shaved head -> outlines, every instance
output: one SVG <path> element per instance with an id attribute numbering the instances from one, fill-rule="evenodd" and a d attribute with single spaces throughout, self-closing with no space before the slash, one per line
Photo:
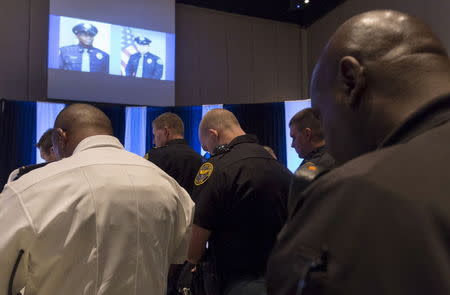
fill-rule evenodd
<path id="1" fill-rule="evenodd" d="M 432 99 L 450 92 L 450 62 L 445 46 L 426 24 L 411 16 L 396 11 L 386 10 L 377 10 L 358 15 L 350 19 L 341 26 L 332 37 L 326 46 L 314 70 L 311 85 L 311 95 L 313 107 L 321 113 L 325 133 L 331 154 L 341 163 L 372 150 L 398 125 L 421 106 L 427 103 Z"/>
<path id="2" fill-rule="evenodd" d="M 98 135 L 113 135 L 113 131 L 111 122 L 107 116 L 99 109 L 89 104 L 72 104 L 61 111 L 56 118 L 54 126 L 55 131 L 53 135 L 53 143 L 56 148 L 59 159 L 66 157 L 71 156 L 77 145 L 83 140 L 88 137 Z"/>
<path id="3" fill-rule="evenodd" d="M 201 129 L 208 129 L 225 130 L 230 129 L 241 128 L 239 123 L 237 119 L 233 113 L 227 110 L 223 109 L 213 109 L 205 114 L 205 115 L 201 121 L 200 126 Z"/>
<path id="4" fill-rule="evenodd" d="M 240 125 L 237 119 L 233 113 L 227 110 L 223 109 L 213 109 L 205 114 L 203 118 L 200 123 L 199 130 L 199 136 L 203 149 L 211 153 L 212 153 L 217 146 L 230 143 L 235 137 L 245 134 Z"/>

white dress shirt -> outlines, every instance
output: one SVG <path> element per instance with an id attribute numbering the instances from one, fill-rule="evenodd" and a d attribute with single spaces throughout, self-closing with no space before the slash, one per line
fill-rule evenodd
<path id="1" fill-rule="evenodd" d="M 25 250 L 14 279 L 14 294 L 24 286 L 27 295 L 40 294 L 46 295 L 57 294 L 94 294 L 123 295 L 140 294 L 163 295 L 166 291 L 166 281 L 169 265 L 175 263 L 182 263 L 185 259 L 192 221 L 194 205 L 186 191 L 172 178 L 150 162 L 134 154 L 127 152 L 116 138 L 109 136 L 93 136 L 85 139 L 77 147 L 72 156 L 32 171 L 17 180 L 7 184 L 0 196 L 0 295 L 6 295 L 11 274 L 20 249 Z"/>

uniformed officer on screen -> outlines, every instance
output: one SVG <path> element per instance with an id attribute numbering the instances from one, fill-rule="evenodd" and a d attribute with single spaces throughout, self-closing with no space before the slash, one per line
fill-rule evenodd
<path id="1" fill-rule="evenodd" d="M 145 37 L 137 37 L 133 40 L 135 41 L 135 46 L 138 52 L 130 56 L 130 58 L 126 67 L 126 76 L 142 78 L 161 79 L 163 74 L 163 63 L 162 59 L 155 55 L 149 52 L 151 40 Z"/>
<path id="2" fill-rule="evenodd" d="M 60 48 L 59 67 L 60 69 L 86 72 L 96 72 L 109 73 L 109 55 L 105 52 L 93 46 L 94 37 L 98 34 L 98 29 L 91 24 L 81 23 L 73 27 L 72 31 L 75 34 L 79 41 L 79 45 L 71 45 Z"/>

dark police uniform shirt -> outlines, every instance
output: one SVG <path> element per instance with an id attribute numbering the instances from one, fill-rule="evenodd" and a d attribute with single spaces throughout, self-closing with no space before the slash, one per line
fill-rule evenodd
<path id="1" fill-rule="evenodd" d="M 196 206 L 194 224 L 208 230 L 212 231 L 209 241 L 209 249 L 216 259 L 218 272 L 225 284 L 235 278 L 245 276 L 259 276 L 264 274 L 268 256 L 274 244 L 277 235 L 286 219 L 286 204 L 290 180 L 292 174 L 266 151 L 257 141 L 256 137 L 251 135 L 243 135 L 235 138 L 228 146 L 229 150 L 212 156 L 209 161 L 203 164 L 195 180 L 194 199 Z"/>
<path id="2" fill-rule="evenodd" d="M 144 157 L 156 165 L 172 177 L 192 196 L 192 191 L 194 183 L 194 179 L 202 163 L 202 157 L 192 149 L 184 139 L 174 139 L 176 140 L 169 141 L 166 146 L 151 149 Z"/>
<path id="3" fill-rule="evenodd" d="M 142 76 L 143 78 L 160 79 L 162 78 L 163 70 L 163 63 L 161 59 L 157 56 L 153 54 L 149 53 L 145 53 L 143 63 L 143 71 Z M 138 66 L 142 55 L 139 53 L 131 55 L 126 67 L 126 76 L 130 76 L 135 77 L 137 73 Z"/>
<path id="4" fill-rule="evenodd" d="M 335 169 L 311 184 L 305 192 L 305 203 L 281 232 L 268 266 L 268 290 L 271 295 L 295 295 L 304 286 L 302 294 L 390 294 L 394 295 L 427 294 L 450 294 L 450 95 L 435 100 L 419 110 L 388 136 L 376 151 L 360 156 Z"/>
<path id="5" fill-rule="evenodd" d="M 301 164 L 299 168 L 305 165 L 311 164 L 322 167 L 329 170 L 335 167 L 335 161 L 332 157 L 328 152 L 325 145 L 316 149 L 307 155 L 306 155 Z"/>
<path id="6" fill-rule="evenodd" d="M 322 146 L 314 150 L 305 156 L 299 167 L 295 172 L 296 175 L 303 175 L 320 170 L 321 175 L 325 173 L 334 168 L 335 168 L 336 164 L 334 159 L 328 152 L 326 146 Z M 297 210 L 298 208 L 302 206 L 304 199 L 299 196 L 302 194 L 290 194 L 288 198 L 288 217 L 292 216 L 293 210 Z M 299 190 L 301 185 L 303 190 L 309 186 L 310 182 L 305 180 L 300 186 L 298 181 L 295 188 Z"/>
<path id="7" fill-rule="evenodd" d="M 82 58 L 83 52 L 85 48 L 79 45 L 73 45 L 60 48 L 59 65 L 60 69 L 75 71 L 82 71 Z M 88 50 L 90 62 L 90 72 L 96 72 L 109 73 L 109 55 L 105 52 L 101 50 L 91 46 Z"/>

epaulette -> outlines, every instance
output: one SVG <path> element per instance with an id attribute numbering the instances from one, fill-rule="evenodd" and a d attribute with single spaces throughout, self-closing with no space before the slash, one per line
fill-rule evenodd
<path id="1" fill-rule="evenodd" d="M 318 166 L 311 162 L 307 162 L 296 170 L 292 179 L 290 189 L 288 201 L 288 214 L 290 218 L 295 211 L 303 204 L 303 199 L 301 199 L 301 194 L 311 183 L 322 175 L 330 170 L 319 166 Z"/>
<path id="2" fill-rule="evenodd" d="M 18 174 L 14 177 L 13 181 L 17 180 L 24 175 L 36 169 L 46 166 L 48 163 L 46 162 L 44 163 L 37 164 L 25 166 L 20 167 L 19 170 Z"/>

